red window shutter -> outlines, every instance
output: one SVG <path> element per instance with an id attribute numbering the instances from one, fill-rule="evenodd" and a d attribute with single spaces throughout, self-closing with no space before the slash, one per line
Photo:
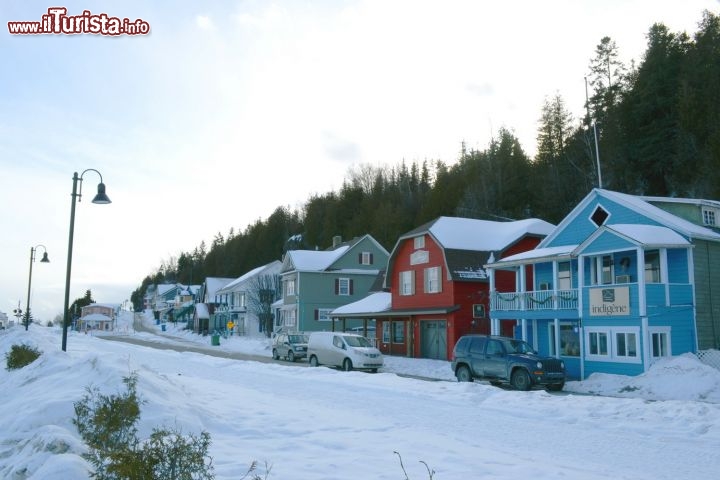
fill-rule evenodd
<path id="1" fill-rule="evenodd" d="M 334 282 L 334 291 L 335 295 L 338 295 L 339 293 L 339 279 L 335 279 Z"/>

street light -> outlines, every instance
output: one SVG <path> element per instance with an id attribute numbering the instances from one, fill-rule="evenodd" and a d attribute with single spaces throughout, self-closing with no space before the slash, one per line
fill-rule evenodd
<path id="1" fill-rule="evenodd" d="M 23 314 L 22 308 L 21 310 L 20 306 L 20 300 L 18 300 L 18 308 L 13 310 L 14 314 L 14 316 L 18 319 L 17 321 L 19 325 Z"/>
<path id="2" fill-rule="evenodd" d="M 85 169 L 79 177 L 76 171 L 73 177 L 73 188 L 71 196 L 71 207 L 68 248 L 66 280 L 65 289 L 63 317 L 62 351 L 66 351 L 67 339 L 67 330 L 69 323 L 69 296 L 71 272 L 74 226 L 76 199 L 81 202 L 82 192 L 82 182 L 84 174 L 89 171 L 97 173 L 100 177 L 100 182 L 98 185 L 97 195 L 93 198 L 92 203 L 101 204 L 108 204 L 112 202 L 105 193 L 105 186 L 100 172 L 94 169 Z M 78 180 L 80 183 L 80 192 L 77 194 L 77 188 Z"/>
<path id="3" fill-rule="evenodd" d="M 39 261 L 42 263 L 50 263 L 48 256 L 47 250 L 44 245 L 38 245 L 31 248 L 28 287 L 27 299 L 24 324 L 27 332 L 29 326 L 30 320 L 30 299 L 31 291 L 32 271 L 33 263 L 35 259 L 35 254 L 38 247 L 42 247 L 44 250 L 43 258 Z"/>

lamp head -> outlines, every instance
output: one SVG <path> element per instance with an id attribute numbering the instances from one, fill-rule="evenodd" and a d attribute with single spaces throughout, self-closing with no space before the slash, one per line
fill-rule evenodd
<path id="1" fill-rule="evenodd" d="M 42 263 L 50 263 L 47 252 L 44 252 L 42 259 L 39 261 Z"/>
<path id="2" fill-rule="evenodd" d="M 106 194 L 106 189 L 104 183 L 100 182 L 98 185 L 98 191 L 97 195 L 93 198 L 92 203 L 99 204 L 108 204 L 112 202 Z"/>

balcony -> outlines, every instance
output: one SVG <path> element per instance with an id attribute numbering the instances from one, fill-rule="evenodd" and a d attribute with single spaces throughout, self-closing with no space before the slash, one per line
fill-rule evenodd
<path id="1" fill-rule="evenodd" d="M 555 310 L 577 310 L 578 306 L 578 289 L 557 290 L 544 290 L 521 292 L 493 292 L 491 295 L 491 310 L 500 311 L 532 311 Z"/>

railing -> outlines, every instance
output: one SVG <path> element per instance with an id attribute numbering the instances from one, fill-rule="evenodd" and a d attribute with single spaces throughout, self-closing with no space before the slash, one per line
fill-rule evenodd
<path id="1" fill-rule="evenodd" d="M 510 292 L 504 293 L 498 292 L 494 292 L 491 297 L 491 308 L 496 311 L 531 310 L 547 310 L 570 309 L 577 309 L 578 305 L 578 293 L 577 289 L 555 291 L 551 290 L 545 290 L 522 292 Z"/>

